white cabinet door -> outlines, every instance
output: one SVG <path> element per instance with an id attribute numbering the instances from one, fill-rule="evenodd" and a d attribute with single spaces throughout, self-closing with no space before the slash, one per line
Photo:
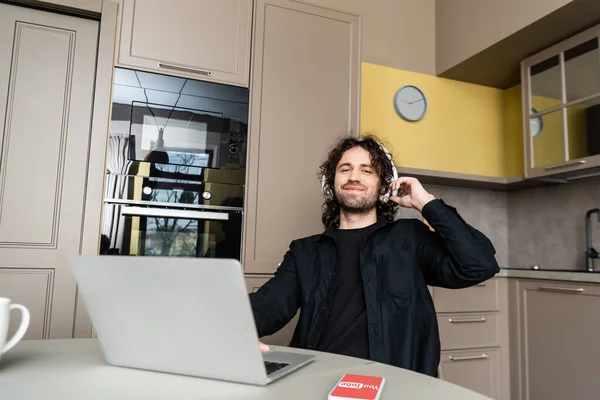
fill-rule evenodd
<path id="1" fill-rule="evenodd" d="M 359 37 L 359 17 L 287 0 L 258 0 L 256 5 L 250 122 L 244 256 L 243 261 L 246 273 L 273 273 L 293 239 L 322 232 L 321 216 L 323 197 L 317 173 L 319 165 L 325 160 L 328 151 L 338 137 L 350 131 L 358 137 L 358 113 L 360 70 Z"/>
<path id="2" fill-rule="evenodd" d="M 118 65 L 187 77 L 194 79 L 209 80 L 234 85 L 247 87 L 249 79 L 250 49 L 250 42 L 252 18 L 252 0 L 122 0 L 122 11 Z"/>
<path id="3" fill-rule="evenodd" d="M 98 23 L 94 21 L 9 5 L 0 3 L 0 295 L 27 306 L 33 315 L 27 338 L 72 338 L 76 287 L 67 259 L 80 251 L 85 188 L 98 34 Z M 17 327 L 13 320 L 12 329 Z"/>

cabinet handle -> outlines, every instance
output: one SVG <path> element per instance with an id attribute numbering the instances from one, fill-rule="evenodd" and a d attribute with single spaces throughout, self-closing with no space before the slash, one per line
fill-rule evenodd
<path id="1" fill-rule="evenodd" d="M 487 359 L 490 357 L 485 354 L 480 354 L 482 355 L 472 356 L 463 356 L 459 357 L 449 356 L 449 360 L 454 362 L 455 361 L 466 361 L 470 360 Z"/>
<path id="2" fill-rule="evenodd" d="M 207 70 L 204 70 L 196 68 L 181 66 L 178 65 L 159 62 L 157 66 L 161 68 L 172 69 L 187 72 L 195 73 L 207 76 L 212 76 L 212 72 Z"/>
<path id="3" fill-rule="evenodd" d="M 574 161 L 558 165 L 554 165 L 543 168 L 548 171 L 551 170 L 557 169 L 564 168 L 575 165 L 585 164 L 586 161 L 584 160 L 578 160 Z"/>
<path id="4" fill-rule="evenodd" d="M 487 321 L 486 318 L 482 317 L 481 318 L 465 319 L 456 319 L 450 318 L 449 321 L 451 323 L 476 323 L 485 322 Z"/>
<path id="5" fill-rule="evenodd" d="M 558 287 L 554 287 L 541 285 L 541 286 L 537 287 L 542 291 L 562 292 L 567 293 L 580 293 L 584 292 L 584 288 L 576 288 Z"/>

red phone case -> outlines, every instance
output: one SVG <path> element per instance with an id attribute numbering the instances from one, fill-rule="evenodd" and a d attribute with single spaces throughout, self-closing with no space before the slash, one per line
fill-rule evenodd
<path id="1" fill-rule="evenodd" d="M 375 400 L 379 399 L 382 390 L 385 382 L 385 378 L 381 377 L 349 374 L 345 374 L 331 391 L 328 397 L 329 400 Z"/>

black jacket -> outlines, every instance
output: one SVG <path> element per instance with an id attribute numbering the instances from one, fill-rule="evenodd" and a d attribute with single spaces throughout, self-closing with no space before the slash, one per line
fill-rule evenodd
<path id="1" fill-rule="evenodd" d="M 372 360 L 435 376 L 440 358 L 439 334 L 434 306 L 427 285 L 449 288 L 465 288 L 487 280 L 499 272 L 493 245 L 482 233 L 468 225 L 453 208 L 436 198 L 422 209 L 423 216 L 433 228 L 434 233 L 419 219 L 378 220 L 376 229 L 369 235 L 360 251 L 360 265 L 365 293 L 370 355 Z M 290 346 L 312 349 L 318 341 L 326 321 L 336 287 L 338 262 L 337 249 L 332 228 L 328 228 L 324 233 L 293 241 L 275 275 L 256 292 L 249 294 L 259 337 L 275 333 L 289 322 L 300 308 L 299 320 Z"/>

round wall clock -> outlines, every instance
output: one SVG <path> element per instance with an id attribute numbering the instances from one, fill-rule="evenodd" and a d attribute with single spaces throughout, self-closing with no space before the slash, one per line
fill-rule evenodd
<path id="1" fill-rule="evenodd" d="M 411 85 L 406 85 L 397 91 L 394 97 L 394 107 L 398 115 L 405 120 L 411 122 L 415 122 L 421 120 L 425 115 L 427 108 L 427 99 L 421 90 L 415 86 Z"/>

